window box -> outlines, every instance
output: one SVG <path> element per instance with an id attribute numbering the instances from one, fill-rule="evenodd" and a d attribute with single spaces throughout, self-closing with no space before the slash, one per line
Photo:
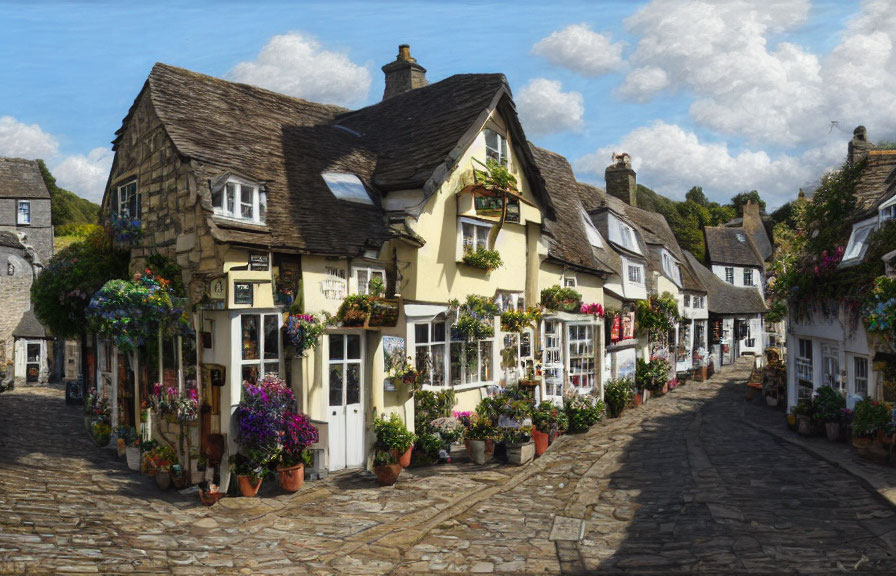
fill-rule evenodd
<path id="1" fill-rule="evenodd" d="M 369 304 L 369 311 L 367 319 L 364 325 L 365 328 L 386 327 L 392 327 L 396 326 L 399 315 L 399 303 L 398 299 L 380 299 L 372 299 Z"/>
<path id="2" fill-rule="evenodd" d="M 582 298 L 580 293 L 570 288 L 562 288 L 558 285 L 541 290 L 541 304 L 546 308 L 552 310 L 561 310 L 566 312 L 575 313 L 580 311 Z"/>
<path id="3" fill-rule="evenodd" d="M 503 265 L 500 255 L 496 250 L 490 250 L 481 246 L 474 250 L 464 252 L 462 262 L 468 265 L 489 272 Z"/>

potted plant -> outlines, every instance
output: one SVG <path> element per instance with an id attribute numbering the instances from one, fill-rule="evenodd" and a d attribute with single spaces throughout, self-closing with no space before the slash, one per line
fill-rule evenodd
<path id="1" fill-rule="evenodd" d="M 581 302 L 582 298 L 581 294 L 571 288 L 555 285 L 541 290 L 541 305 L 550 310 L 561 310 L 567 312 L 579 312 L 581 309 Z"/>
<path id="2" fill-rule="evenodd" d="M 353 294 L 346 297 L 338 309 L 335 318 L 345 327 L 362 326 L 366 323 L 370 310 L 370 305 L 371 297 L 366 295 Z"/>
<path id="3" fill-rule="evenodd" d="M 532 461 L 535 455 L 535 446 L 530 434 L 531 428 L 528 427 L 522 428 L 504 428 L 502 432 L 502 437 L 507 447 L 507 460 L 509 464 L 522 465 Z"/>
<path id="4" fill-rule="evenodd" d="M 391 486 L 396 482 L 402 468 L 394 454 L 391 450 L 376 450 L 374 455 L 373 464 L 373 468 L 377 481 L 380 486 Z"/>
<path id="5" fill-rule="evenodd" d="M 610 379 L 604 386 L 604 399 L 608 413 L 611 418 L 615 418 L 620 417 L 631 398 L 633 394 L 634 384 L 630 378 Z"/>
<path id="6" fill-rule="evenodd" d="M 479 246 L 474 250 L 470 249 L 466 250 L 461 261 L 466 264 L 476 268 L 490 272 L 502 266 L 503 262 L 498 251 Z"/>
<path id="7" fill-rule="evenodd" d="M 437 462 L 440 458 L 440 453 L 444 448 L 444 443 L 441 436 L 437 433 L 433 432 L 423 432 L 416 436 L 413 453 L 415 463 L 431 464 Z"/>
<path id="8" fill-rule="evenodd" d="M 289 314 L 284 323 L 283 330 L 286 342 L 294 349 L 296 357 L 303 357 L 307 351 L 316 347 L 321 337 L 325 330 L 325 325 L 317 316 L 308 314 Z"/>
<path id="9" fill-rule="evenodd" d="M 170 472 L 171 466 L 177 462 L 177 458 L 172 448 L 166 445 L 158 444 L 149 452 L 149 467 L 148 471 L 149 475 L 154 477 L 157 485 L 161 489 L 167 489 L 171 484 L 171 476 Z"/>
<path id="10" fill-rule="evenodd" d="M 218 484 L 216 484 L 203 481 L 198 484 L 200 498 L 203 504 L 207 506 L 213 506 L 218 500 L 224 496 L 224 493 L 220 492 Z"/>
<path id="11" fill-rule="evenodd" d="M 793 411 L 797 424 L 797 430 L 800 435 L 807 436 L 812 435 L 814 431 L 813 426 L 813 419 L 815 412 L 815 406 L 812 399 L 804 399 L 799 401 Z"/>
<path id="12" fill-rule="evenodd" d="M 584 395 L 576 395 L 570 398 L 564 399 L 564 408 L 568 421 L 568 430 L 572 433 L 576 433 L 587 432 L 590 427 L 600 421 L 605 411 L 604 403 L 597 397 L 590 394 Z"/>
<path id="13" fill-rule="evenodd" d="M 230 457 L 229 461 L 233 473 L 237 476 L 238 486 L 243 497 L 255 497 L 259 490 L 264 476 L 266 473 L 266 469 L 264 465 L 260 464 L 261 458 L 256 454 L 247 456 L 243 454 L 238 453 Z"/>
<path id="14" fill-rule="evenodd" d="M 304 480 L 304 467 L 313 463 L 308 447 L 318 441 L 319 437 L 317 428 L 312 425 L 309 418 L 305 414 L 288 411 L 284 414 L 283 423 L 283 435 L 281 439 L 282 446 L 279 455 L 277 467 L 278 480 L 281 487 L 288 492 L 297 492 L 301 487 Z"/>
<path id="15" fill-rule="evenodd" d="M 487 443 L 493 442 L 497 434 L 497 430 L 492 424 L 490 420 L 480 415 L 474 415 L 470 425 L 466 430 L 466 438 L 469 439 L 471 448 L 471 458 L 475 464 L 484 464 L 492 457 L 493 451 L 487 450 Z"/>
<path id="16" fill-rule="evenodd" d="M 816 391 L 815 407 L 816 420 L 820 421 L 825 426 L 827 439 L 832 442 L 839 440 L 841 413 L 846 405 L 845 398 L 838 392 L 829 386 L 822 386 Z"/>
<path id="17" fill-rule="evenodd" d="M 880 436 L 885 433 L 887 426 L 890 421 L 890 408 L 889 404 L 867 398 L 855 404 L 852 422 L 854 445 L 861 448 L 873 443 Z"/>
<path id="18" fill-rule="evenodd" d="M 376 437 L 376 450 L 381 451 L 392 451 L 396 459 L 403 468 L 409 467 L 415 436 L 406 427 L 404 423 L 397 414 L 393 413 L 387 418 L 375 418 L 374 423 L 374 430 Z"/>
<path id="19" fill-rule="evenodd" d="M 441 441 L 441 447 L 450 452 L 452 445 L 458 442 L 463 438 L 464 432 L 464 426 L 456 417 L 442 417 L 431 421 L 430 426 L 439 437 Z"/>

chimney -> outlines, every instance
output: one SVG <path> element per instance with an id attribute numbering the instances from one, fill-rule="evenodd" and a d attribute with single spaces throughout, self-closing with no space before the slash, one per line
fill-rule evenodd
<path id="1" fill-rule="evenodd" d="M 402 43 L 399 47 L 399 52 L 395 61 L 383 66 L 382 69 L 385 74 L 385 87 L 383 101 L 413 89 L 428 85 L 425 75 L 426 69 L 419 65 L 410 55 L 410 46 Z"/>
<path id="2" fill-rule="evenodd" d="M 848 163 L 856 163 L 867 157 L 868 151 L 872 148 L 872 144 L 868 141 L 866 128 L 861 125 L 855 128 L 853 137 L 848 146 Z"/>
<path id="3" fill-rule="evenodd" d="M 629 154 L 625 153 L 618 154 L 613 152 L 613 163 L 605 169 L 605 173 L 606 189 L 607 193 L 626 202 L 632 206 L 637 206 L 637 198 L 636 173 L 631 167 L 631 159 Z"/>

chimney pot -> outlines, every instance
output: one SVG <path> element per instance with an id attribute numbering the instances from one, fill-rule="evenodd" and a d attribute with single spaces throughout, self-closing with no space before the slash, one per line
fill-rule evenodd
<path id="1" fill-rule="evenodd" d="M 415 59 L 411 58 L 410 53 L 410 46 L 407 44 L 400 44 L 399 47 L 399 52 L 397 60 L 406 61 L 415 61 Z"/>
<path id="2" fill-rule="evenodd" d="M 636 173 L 631 167 L 631 159 L 629 154 L 623 152 L 617 155 L 614 151 L 613 158 L 613 163 L 605 169 L 605 173 L 606 189 L 607 193 L 635 207 L 637 206 L 637 194 Z"/>
<path id="3" fill-rule="evenodd" d="M 385 74 L 385 87 L 383 101 L 413 89 L 428 85 L 425 75 L 426 69 L 419 65 L 416 60 L 410 54 L 410 45 L 401 43 L 396 59 L 382 67 Z"/>

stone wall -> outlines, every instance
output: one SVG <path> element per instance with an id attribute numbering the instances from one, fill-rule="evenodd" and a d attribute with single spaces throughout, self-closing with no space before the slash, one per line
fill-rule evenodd
<path id="1" fill-rule="evenodd" d="M 27 237 L 26 243 L 34 247 L 41 263 L 46 264 L 54 253 L 53 244 L 53 229 L 51 223 L 51 203 L 50 199 L 28 198 L 31 204 L 31 224 L 26 226 L 17 226 L 17 198 L 0 198 L 0 230 L 23 232 Z"/>
<path id="2" fill-rule="evenodd" d="M 12 333 L 20 321 L 24 312 L 30 308 L 30 289 L 32 282 L 32 269 L 30 264 L 23 258 L 20 250 L 0 246 L 0 302 L 2 306 L 0 310 L 0 362 L 5 361 L 2 357 L 5 350 L 5 360 L 13 360 L 13 342 Z M 10 262 L 14 265 L 15 273 L 11 276 L 7 275 L 8 266 Z"/>

